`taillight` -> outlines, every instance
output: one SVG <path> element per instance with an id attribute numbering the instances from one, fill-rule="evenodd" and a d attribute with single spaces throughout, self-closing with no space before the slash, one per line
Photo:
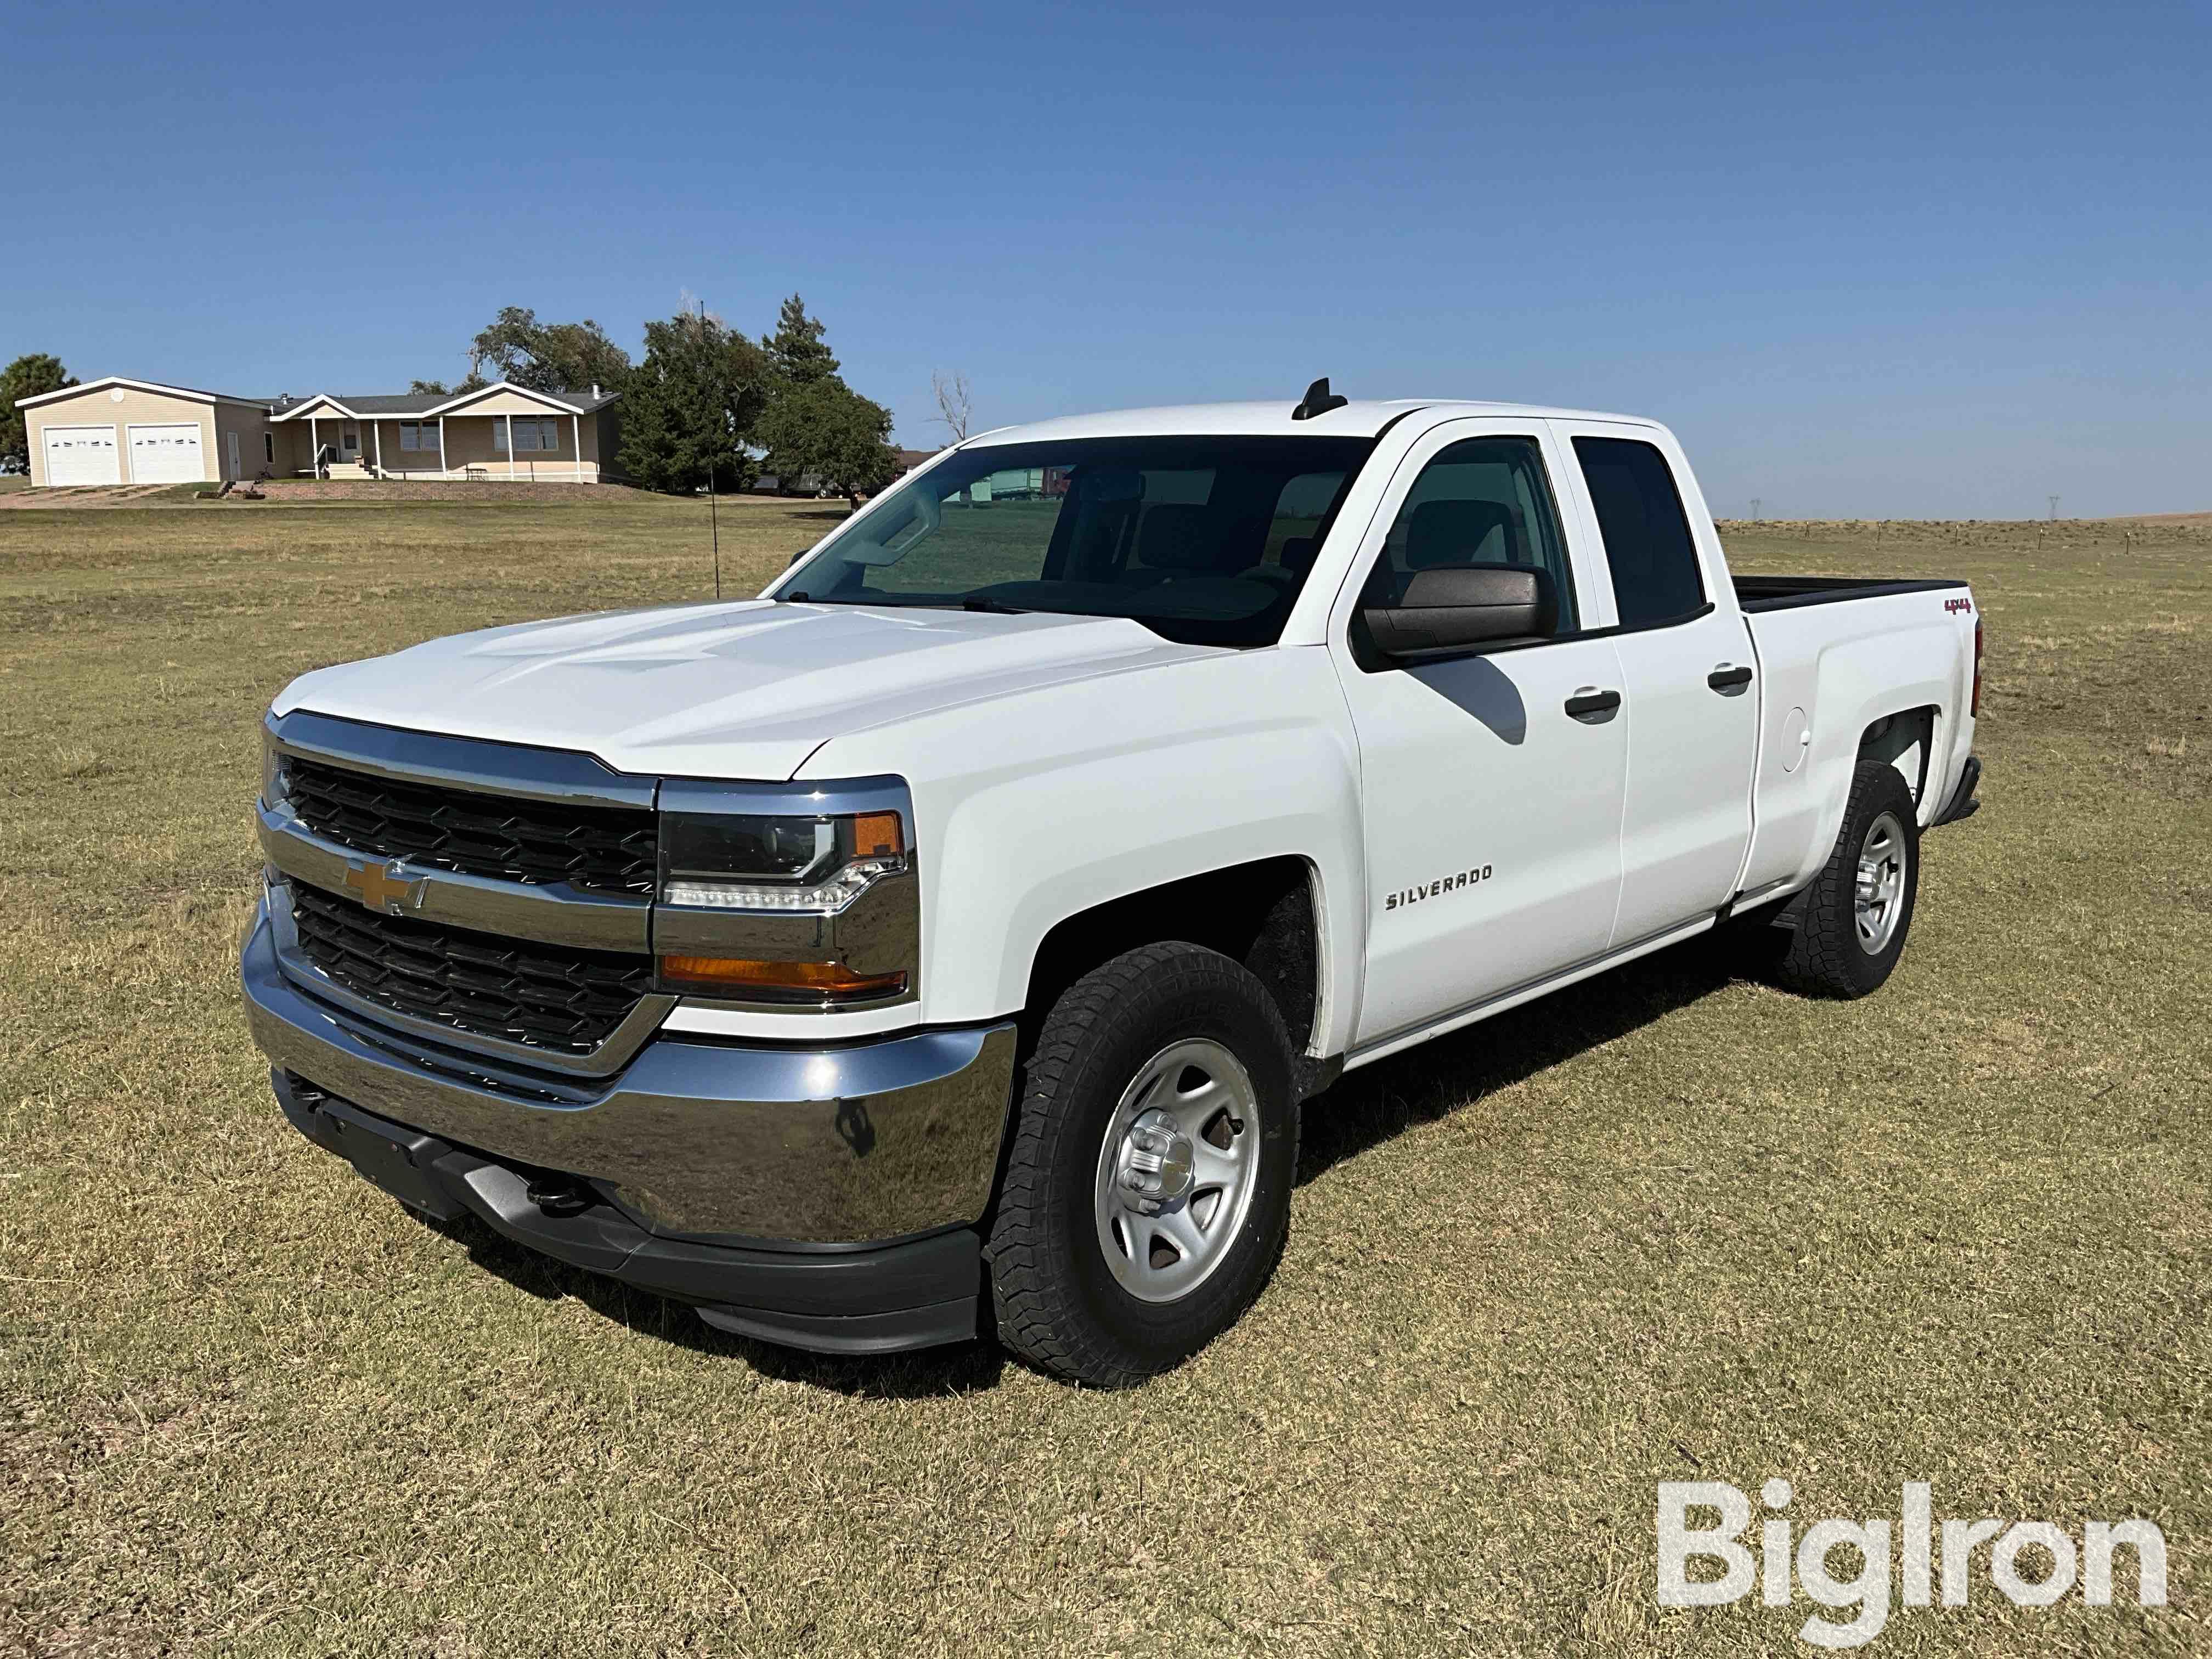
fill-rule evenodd
<path id="1" fill-rule="evenodd" d="M 1978 613 L 1975 628 L 1973 679 L 1969 715 L 1978 719 L 1983 684 L 1984 618 Z"/>

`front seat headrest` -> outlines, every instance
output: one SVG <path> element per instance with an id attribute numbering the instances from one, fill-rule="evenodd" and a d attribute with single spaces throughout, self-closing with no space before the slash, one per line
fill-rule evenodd
<path id="1" fill-rule="evenodd" d="M 1415 509 L 1409 524 L 1405 551 L 1406 568 L 1415 570 L 1486 562 L 1515 562 L 1514 509 L 1503 503 L 1477 500 L 1440 500 L 1423 503 Z M 1499 544 L 1487 550 L 1485 545 L 1494 532 L 1499 533 Z"/>

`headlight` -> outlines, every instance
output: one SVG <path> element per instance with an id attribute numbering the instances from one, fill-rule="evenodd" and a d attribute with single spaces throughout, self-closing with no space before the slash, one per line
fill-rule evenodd
<path id="1" fill-rule="evenodd" d="M 261 735 L 262 769 L 260 799 L 264 805 L 273 809 L 285 796 L 283 774 L 283 754 L 268 724 L 264 720 Z"/>
<path id="2" fill-rule="evenodd" d="M 849 783 L 785 787 L 672 783 L 663 785 L 659 830 L 659 882 L 653 928 L 659 979 L 664 990 L 755 1006 L 833 1008 L 895 1003 L 912 997 L 920 933 L 910 799 L 900 780 L 878 777 Z"/>
<path id="3" fill-rule="evenodd" d="M 712 908 L 839 914 L 882 877 L 905 873 L 908 867 L 903 826 L 896 811 L 819 817 L 669 813 L 664 816 L 660 837 L 661 897 L 670 903 Z"/>

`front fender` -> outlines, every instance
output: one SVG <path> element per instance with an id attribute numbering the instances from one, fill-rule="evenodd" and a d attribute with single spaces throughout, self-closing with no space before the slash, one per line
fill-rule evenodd
<path id="1" fill-rule="evenodd" d="M 921 1018 L 933 1025 L 994 1018 L 1020 1009 L 1040 943 L 1056 924 L 1100 904 L 1173 881 L 1267 858 L 1299 857 L 1316 872 L 1321 941 L 1316 1043 L 1334 1053 L 1347 1042 L 1364 939 L 1358 757 L 1325 651 L 1279 647 L 1218 655 L 1097 677 L 937 713 L 831 742 L 809 761 L 805 775 L 831 776 L 877 767 L 906 776 L 914 796 L 922 880 Z"/>

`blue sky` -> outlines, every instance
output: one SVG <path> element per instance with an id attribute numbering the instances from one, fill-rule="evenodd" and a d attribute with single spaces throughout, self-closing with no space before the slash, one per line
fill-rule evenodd
<path id="1" fill-rule="evenodd" d="M 598 320 L 629 348 L 687 291 L 757 332 L 794 289 L 827 323 L 849 380 L 895 410 L 902 441 L 931 443 L 931 371 L 965 371 L 982 425 L 1131 404 L 1297 393 L 1316 374 L 1358 395 L 1474 396 L 1626 410 L 1668 420 L 1688 445 L 1719 514 L 2039 517 L 2051 492 L 2067 514 L 2212 509 L 2212 10 L 2203 5 L 1291 7 L 568 8 L 275 7 L 235 35 L 191 8 L 45 7 L 10 15 L 9 211 L 0 232 L 0 356 L 52 349 L 81 377 L 112 372 L 247 392 L 387 390 L 463 373 L 466 340 L 502 304 Z"/>

